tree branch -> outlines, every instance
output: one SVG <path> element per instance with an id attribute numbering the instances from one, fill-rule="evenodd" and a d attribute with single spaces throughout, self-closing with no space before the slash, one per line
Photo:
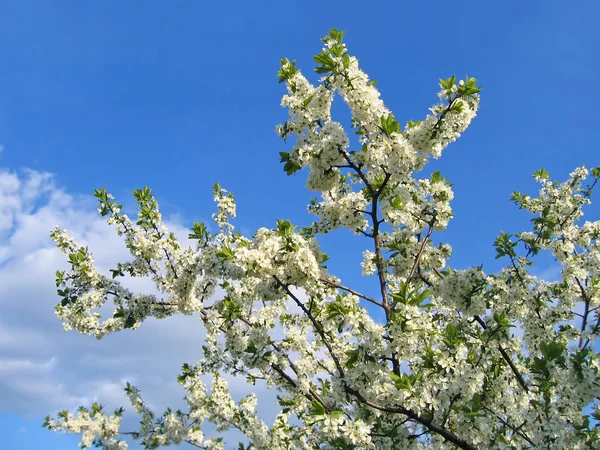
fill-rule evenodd
<path id="1" fill-rule="evenodd" d="M 529 389 L 524 379 L 518 369 L 514 364 L 512 360 L 504 348 L 498 343 L 498 348 L 503 358 L 507 363 L 515 376 L 517 380 L 519 385 L 521 386 L 524 391 L 529 392 Z M 487 327 L 484 320 L 480 317 L 476 315 L 474 318 L 480 325 L 486 331 Z"/>
<path id="2" fill-rule="evenodd" d="M 294 301 L 302 310 L 309 319 L 313 325 L 313 326 L 319 335 L 323 343 L 326 347 L 330 355 L 334 362 L 339 373 L 342 378 L 346 375 L 343 369 L 339 360 L 333 351 L 333 349 L 326 336 L 323 328 L 316 320 L 310 311 L 306 307 L 290 290 L 288 286 L 284 283 L 274 274 L 273 277 L 280 287 L 282 287 L 285 291 Z"/>
<path id="3" fill-rule="evenodd" d="M 320 278 L 320 281 L 330 286 L 346 291 L 350 293 L 366 300 L 380 307 L 384 307 L 383 303 L 380 302 L 372 298 L 358 292 L 350 288 L 333 282 L 324 278 Z"/>

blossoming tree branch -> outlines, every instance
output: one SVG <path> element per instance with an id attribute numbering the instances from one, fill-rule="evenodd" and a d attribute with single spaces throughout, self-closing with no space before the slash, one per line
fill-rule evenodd
<path id="1" fill-rule="evenodd" d="M 497 274 L 485 274 L 481 267 L 452 271 L 446 264 L 452 247 L 435 240 L 435 233 L 446 228 L 451 218 L 452 185 L 438 172 L 422 180 L 414 176 L 464 132 L 478 111 L 480 89 L 474 78 L 441 80 L 438 101 L 423 120 L 401 124 L 381 100 L 379 92 L 342 41 L 344 33 L 334 29 L 323 39 L 324 49 L 314 57 L 321 80 L 314 87 L 288 59 L 282 60 L 278 79 L 288 87 L 281 104 L 289 109 L 290 118 L 277 128 L 282 139 L 293 138 L 294 145 L 280 156 L 288 175 L 306 169 L 308 189 L 321 195 L 308 206 L 317 220 L 301 230 L 284 219 L 247 237 L 233 231 L 236 208 L 233 195 L 216 184 L 214 227 L 195 222 L 190 235 L 198 245 L 184 249 L 163 223 L 157 204 L 148 187 L 134 192 L 140 212 L 134 221 L 105 189 L 95 191 L 101 213 L 131 249 L 132 261 L 119 263 L 107 277 L 96 270 L 92 255 L 58 227 L 51 235 L 68 259 L 72 269 L 57 272 L 58 293 L 62 298 L 55 311 L 66 327 L 98 338 L 123 329 L 140 327 L 148 317 L 160 319 L 177 314 L 198 314 L 206 333 L 201 362 L 184 364 L 179 380 L 186 392 L 187 410 L 154 415 L 135 386 L 128 385 L 125 392 L 141 419 L 139 430 L 120 431 L 123 409 L 108 413 L 98 403 L 73 413 L 64 410 L 44 423 L 49 429 L 82 434 L 81 447 L 95 446 L 111 450 L 128 448 L 122 436 L 131 435 L 149 449 L 184 442 L 201 449 L 223 449 L 223 439 L 205 438 L 202 426 L 209 421 L 219 432 L 235 427 L 249 439 L 239 449 L 445 449 L 600 448 L 598 428 L 599 360 L 596 343 L 600 330 L 600 222 L 582 222 L 583 211 L 600 176 L 600 168 L 574 170 L 566 182 L 553 182 L 543 169 L 533 175 L 541 186 L 537 197 L 515 192 L 510 199 L 532 214 L 532 229 L 513 235 L 502 233 L 495 241 L 497 256 L 507 263 Z M 324 267 L 327 256 L 319 249 L 318 236 L 342 228 L 350 229 L 365 246 L 362 273 L 377 280 L 378 295 L 363 294 L 350 280 L 341 280 Z M 250 383 L 261 380 L 278 392 L 279 411 L 273 423 L 266 424 L 256 416 L 258 398 L 252 394 L 237 402 L 232 399 L 224 373 L 244 377 Z M 562 267 L 559 281 L 543 281 L 530 274 L 534 259 L 543 251 L 550 252 Z M 336 92 L 349 107 L 358 144 L 351 143 L 346 130 L 331 117 L 331 106 Z M 151 277 L 160 293 L 156 296 L 135 294 L 118 283 L 125 276 Z M 113 302 L 112 314 L 103 317 L 97 310 Z M 380 310 L 380 322 L 371 317 Z"/>

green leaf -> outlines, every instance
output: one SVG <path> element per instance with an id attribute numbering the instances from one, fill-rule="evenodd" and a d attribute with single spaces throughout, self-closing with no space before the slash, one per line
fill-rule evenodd
<path id="1" fill-rule="evenodd" d="M 344 416 L 344 412 L 340 410 L 333 410 L 335 411 L 331 411 L 331 413 L 329 415 L 335 418 L 345 417 Z"/>
<path id="2" fill-rule="evenodd" d="M 564 362 L 564 357 L 563 353 L 566 347 L 561 343 L 555 342 L 542 342 L 540 345 L 540 350 L 546 359 L 550 361 Z"/>
<path id="3" fill-rule="evenodd" d="M 429 289 L 426 289 L 420 292 L 415 292 L 411 294 L 411 299 L 409 303 L 410 305 L 415 306 L 424 307 L 429 305 L 423 305 L 423 301 L 424 303 L 429 297 L 430 293 Z"/>
<path id="4" fill-rule="evenodd" d="M 256 354 L 258 350 L 255 344 L 251 341 L 249 341 L 249 343 L 247 347 L 244 351 L 246 353 L 252 354 Z"/>
<path id="5" fill-rule="evenodd" d="M 321 403 L 316 400 L 312 400 L 311 405 L 311 409 L 310 407 L 309 414 L 312 416 L 317 416 L 324 415 L 326 411 L 324 407 Z"/>
<path id="6" fill-rule="evenodd" d="M 278 404 L 281 406 L 292 406 L 296 404 L 296 401 L 292 398 L 286 397 L 282 397 L 278 395 L 277 397 L 278 401 Z"/>
<path id="7" fill-rule="evenodd" d="M 446 327 L 444 341 L 445 345 L 449 348 L 453 348 L 457 345 L 463 342 L 463 338 L 460 335 L 460 330 L 458 326 L 450 322 Z"/>
<path id="8" fill-rule="evenodd" d="M 290 160 L 290 156 L 288 152 L 279 152 L 280 158 L 280 162 L 281 162 L 285 163 L 284 168 L 284 170 L 288 176 L 293 174 L 299 170 L 301 169 L 301 167 L 298 163 L 291 159 Z"/>
<path id="9" fill-rule="evenodd" d="M 344 53 L 344 48 L 342 45 L 338 44 L 334 45 L 328 50 L 332 53 L 332 54 L 338 57 L 342 57 L 342 56 Z"/>
<path id="10" fill-rule="evenodd" d="M 498 327 L 506 329 L 511 328 L 516 326 L 510 323 L 510 320 L 506 314 L 507 313 L 495 312 L 493 318 L 496 323 Z"/>
<path id="11" fill-rule="evenodd" d="M 119 276 L 123 277 L 124 275 L 123 271 L 121 269 L 117 268 L 118 269 L 110 269 L 111 274 L 113 279 Z"/>
<path id="12" fill-rule="evenodd" d="M 441 176 L 441 175 L 440 171 L 436 171 L 432 173 L 431 178 L 432 183 L 441 182 L 446 183 L 446 178 Z"/>
<path id="13" fill-rule="evenodd" d="M 321 52 L 313 57 L 314 61 L 321 65 L 317 67 L 315 69 L 316 73 L 322 74 L 336 72 L 337 66 L 336 62 L 331 55 L 325 49 Z"/>
<path id="14" fill-rule="evenodd" d="M 314 97 L 314 94 L 307 97 L 307 98 L 303 100 L 302 104 L 302 108 L 305 109 L 306 109 Z M 281 152 L 280 153 L 281 155 Z"/>
<path id="15" fill-rule="evenodd" d="M 535 172 L 534 173 L 534 178 L 547 179 L 549 178 L 549 174 L 544 168 L 540 169 Z"/>
<path id="16" fill-rule="evenodd" d="M 401 196 L 400 196 L 393 198 L 390 202 L 390 206 L 391 206 L 395 209 L 399 209 L 402 207 L 403 201 Z"/>
<path id="17" fill-rule="evenodd" d="M 233 299 L 229 297 L 225 297 L 218 305 L 218 309 L 221 314 L 228 319 L 231 320 L 237 319 L 241 313 L 241 307 Z"/>
<path id="18" fill-rule="evenodd" d="M 509 199 L 510 201 L 514 201 L 517 205 L 521 206 L 524 200 L 524 199 L 523 195 L 519 192 L 518 191 L 514 191 Z"/>
<path id="19" fill-rule="evenodd" d="M 345 31 L 339 31 L 335 28 L 332 28 L 329 32 L 328 36 L 339 43 L 341 43 L 345 34 Z M 323 39 L 324 41 L 327 39 Z"/>
<path id="20" fill-rule="evenodd" d="M 91 410 L 93 414 L 101 412 L 103 408 L 103 406 L 97 403 L 93 403 L 91 406 Z"/>
<path id="21" fill-rule="evenodd" d="M 475 394 L 473 397 L 471 404 L 471 410 L 474 412 L 478 412 L 481 408 L 482 405 L 481 398 L 480 394 Z"/>
<path id="22" fill-rule="evenodd" d="M 119 318 L 124 317 L 125 313 L 125 311 L 123 307 L 121 306 L 117 308 L 113 314 L 113 318 Z"/>
<path id="23" fill-rule="evenodd" d="M 290 220 L 284 220 L 278 219 L 276 220 L 277 224 L 277 235 L 284 237 L 287 236 L 291 236 L 297 227 L 295 227 L 291 224 Z"/>
<path id="24" fill-rule="evenodd" d="M 440 78 L 440 86 L 442 89 L 449 90 L 456 84 L 456 77 L 454 74 L 453 76 L 445 80 Z"/>
<path id="25" fill-rule="evenodd" d="M 391 113 L 386 116 L 382 116 L 380 120 L 381 122 L 379 127 L 383 133 L 389 136 L 394 133 L 402 134 L 400 123 L 394 119 L 393 113 L 392 115 Z"/>
<path id="26" fill-rule="evenodd" d="M 125 321 L 124 328 L 128 329 L 129 328 L 133 328 L 136 324 L 136 320 L 133 314 L 130 314 Z"/>
<path id="27" fill-rule="evenodd" d="M 357 350 L 350 350 L 345 353 L 348 357 L 348 359 L 345 364 L 346 368 L 353 368 L 356 364 L 358 361 L 359 355 L 359 351 Z"/>
<path id="28" fill-rule="evenodd" d="M 95 189 L 94 194 L 94 196 L 100 200 L 101 201 L 105 201 L 108 199 L 108 195 L 106 189 L 106 187 L 101 188 L 103 189 Z"/>
<path id="29" fill-rule="evenodd" d="M 187 379 L 196 375 L 194 371 L 191 366 L 187 363 L 182 364 L 182 372 L 177 378 L 179 383 L 181 384 L 185 383 Z"/>
<path id="30" fill-rule="evenodd" d="M 411 390 L 417 382 L 421 380 L 423 374 L 403 374 L 397 375 L 390 371 L 390 376 L 396 387 L 401 390 Z"/>
<path id="31" fill-rule="evenodd" d="M 193 239 L 206 241 L 210 238 L 210 234 L 208 231 L 204 222 L 194 222 L 193 226 L 191 229 L 192 233 L 188 234 L 188 238 Z"/>
<path id="32" fill-rule="evenodd" d="M 495 239 L 494 244 L 497 253 L 495 259 L 498 259 L 502 257 L 507 256 L 514 258 L 516 257 L 516 253 L 514 249 L 517 245 L 518 241 L 511 240 L 512 235 L 509 234 L 502 231 L 500 235 Z"/>
<path id="33" fill-rule="evenodd" d="M 279 83 L 286 81 L 294 77 L 298 71 L 296 68 L 296 60 L 290 62 L 288 58 L 280 59 L 281 67 L 277 74 L 279 78 Z"/>
<path id="34" fill-rule="evenodd" d="M 229 260 L 233 258 L 234 256 L 234 251 L 230 247 L 224 246 L 214 254 L 218 257 L 223 260 Z"/>
<path id="35" fill-rule="evenodd" d="M 343 63 L 344 69 L 348 69 L 350 65 L 351 61 L 350 56 L 346 53 L 344 53 L 342 57 L 342 61 Z"/>
<path id="36" fill-rule="evenodd" d="M 462 101 L 458 101 L 456 102 L 455 102 L 452 108 L 452 111 L 459 113 L 463 111 L 464 109 L 464 104 Z"/>
<path id="37" fill-rule="evenodd" d="M 479 86 L 477 86 L 477 82 L 476 78 L 472 77 L 467 77 L 463 85 L 459 85 L 458 90 L 459 95 L 467 97 L 471 97 L 475 94 L 480 92 L 482 88 Z"/>
<path id="38" fill-rule="evenodd" d="M 64 277 L 65 273 L 66 272 L 57 270 L 56 273 L 56 287 L 57 287 L 64 283 Z"/>

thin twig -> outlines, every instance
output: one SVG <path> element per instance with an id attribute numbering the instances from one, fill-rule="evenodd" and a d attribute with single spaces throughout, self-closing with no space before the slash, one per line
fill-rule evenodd
<path id="1" fill-rule="evenodd" d="M 333 287 L 346 291 L 350 293 L 366 300 L 383 308 L 384 304 L 370 297 L 360 293 L 356 291 L 351 288 L 335 283 L 329 280 L 324 278 L 320 278 L 320 281 Z"/>

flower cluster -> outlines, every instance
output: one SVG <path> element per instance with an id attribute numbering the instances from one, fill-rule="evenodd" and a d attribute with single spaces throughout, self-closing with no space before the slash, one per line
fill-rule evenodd
<path id="1" fill-rule="evenodd" d="M 116 410 L 113 415 L 108 416 L 104 413 L 101 405 L 94 403 L 90 409 L 81 406 L 75 415 L 65 410 L 60 412 L 57 419 L 46 418 L 43 426 L 51 430 L 82 434 L 82 439 L 80 445 L 81 449 L 90 448 L 93 446 L 102 448 L 106 450 L 123 450 L 128 447 L 126 442 L 117 439 L 123 409 Z"/>

